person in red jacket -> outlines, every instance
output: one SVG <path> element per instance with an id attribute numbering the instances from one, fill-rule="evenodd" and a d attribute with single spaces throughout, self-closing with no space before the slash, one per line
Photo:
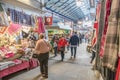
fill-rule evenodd
<path id="1" fill-rule="evenodd" d="M 65 47 L 67 43 L 67 41 L 63 35 L 61 35 L 63 36 L 59 39 L 58 44 L 60 48 L 59 47 L 61 54 L 61 61 L 63 61 L 64 57 Z"/>

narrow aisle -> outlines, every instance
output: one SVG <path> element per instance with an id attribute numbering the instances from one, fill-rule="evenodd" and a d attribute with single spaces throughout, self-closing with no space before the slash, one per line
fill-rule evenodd
<path id="1" fill-rule="evenodd" d="M 60 55 L 57 57 L 53 58 L 48 62 L 50 63 L 49 66 L 49 80 L 97 80 L 94 75 L 93 71 L 91 69 L 90 58 L 91 54 L 87 52 L 86 53 L 86 48 L 87 44 L 84 43 L 80 45 L 77 50 L 77 58 L 75 60 L 71 60 L 70 57 L 71 53 L 70 55 L 70 50 L 67 54 L 66 52 L 65 59 L 63 62 L 58 61 L 61 59 L 60 56 Z"/>
<path id="2" fill-rule="evenodd" d="M 80 45 L 77 50 L 77 58 L 74 60 L 70 60 L 70 50 L 67 54 L 66 52 L 65 59 L 62 63 L 60 60 L 61 60 L 60 55 L 59 55 L 56 57 L 49 60 L 49 76 L 48 80 L 99 80 L 97 79 L 96 79 L 94 74 L 92 70 L 91 69 L 90 58 L 91 54 L 87 52 L 86 51 L 86 45 L 88 45 L 84 43 Z M 36 68 L 29 71 L 23 71 L 10 75 L 12 76 L 8 76 L 3 80 L 41 80 L 40 77 L 40 71 L 39 67 Z"/>

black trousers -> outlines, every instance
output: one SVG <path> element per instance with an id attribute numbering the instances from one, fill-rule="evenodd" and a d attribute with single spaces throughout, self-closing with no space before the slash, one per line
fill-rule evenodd
<path id="1" fill-rule="evenodd" d="M 43 53 L 39 54 L 38 61 L 39 59 L 40 64 L 40 68 L 41 74 L 44 74 L 46 78 L 47 76 L 48 78 L 48 62 L 49 56 L 49 52 L 45 53 Z"/>
<path id="2" fill-rule="evenodd" d="M 92 55 L 91 62 L 92 63 L 95 57 L 96 52 L 92 51 Z"/>
<path id="3" fill-rule="evenodd" d="M 82 42 L 82 39 L 80 37 L 79 41 L 81 45 Z"/>
<path id="4" fill-rule="evenodd" d="M 64 56 L 64 51 L 61 51 L 61 59 L 63 62 Z"/>
<path id="5" fill-rule="evenodd" d="M 76 57 L 76 53 L 77 47 L 71 47 L 71 55 L 72 57 L 74 54 L 74 59 Z M 74 51 L 74 52 L 73 53 L 73 51 Z"/>
<path id="6" fill-rule="evenodd" d="M 57 56 L 57 47 L 54 47 L 54 55 Z"/>

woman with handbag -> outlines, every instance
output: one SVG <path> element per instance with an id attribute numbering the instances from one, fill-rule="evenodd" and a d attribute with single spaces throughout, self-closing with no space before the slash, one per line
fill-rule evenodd
<path id="1" fill-rule="evenodd" d="M 64 59 L 64 57 L 65 53 L 64 55 L 65 49 L 65 47 L 67 43 L 67 41 L 62 34 L 62 37 L 59 39 L 58 44 L 60 48 L 61 56 L 61 61 L 65 60 Z"/>
<path id="2" fill-rule="evenodd" d="M 48 78 L 48 62 L 49 56 L 49 52 L 51 48 L 51 46 L 44 38 L 44 34 L 41 33 L 40 36 L 40 38 L 37 42 L 35 48 L 35 53 L 38 54 L 38 59 L 40 63 L 40 69 L 42 78 Z"/>

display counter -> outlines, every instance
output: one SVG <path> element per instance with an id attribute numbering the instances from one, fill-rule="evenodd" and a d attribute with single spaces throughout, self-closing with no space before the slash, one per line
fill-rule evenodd
<path id="1" fill-rule="evenodd" d="M 38 66 L 39 64 L 37 59 L 33 59 L 33 58 L 29 60 L 23 60 L 22 63 L 18 64 L 16 64 L 5 69 L 1 70 L 0 71 L 0 78 L 2 78 L 16 72 L 20 71 L 24 69 L 28 69 L 26 70 L 32 69 Z"/>
<path id="2" fill-rule="evenodd" d="M 24 69 L 29 69 L 30 65 L 29 66 L 29 61 L 24 61 L 20 64 L 17 64 L 13 66 L 7 68 L 0 71 L 0 78 L 4 77 L 11 74 Z"/>

